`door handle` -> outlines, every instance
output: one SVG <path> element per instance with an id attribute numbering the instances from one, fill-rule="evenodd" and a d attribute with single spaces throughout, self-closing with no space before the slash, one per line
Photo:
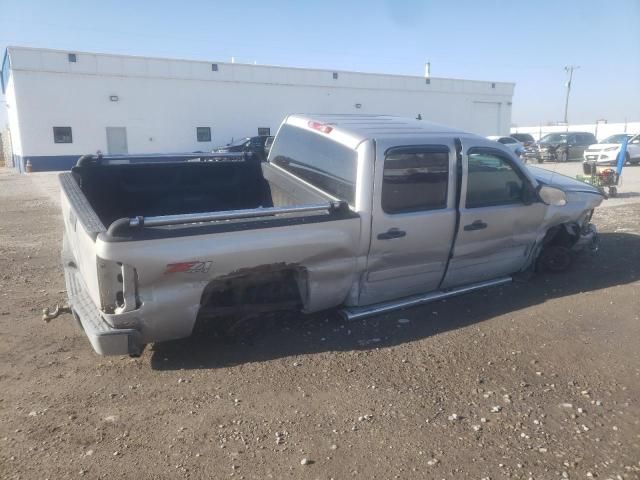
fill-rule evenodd
<path id="1" fill-rule="evenodd" d="M 377 238 L 381 240 L 387 240 L 396 238 L 400 238 L 406 236 L 406 232 L 398 229 L 399 228 L 392 228 L 387 231 L 388 232 L 381 233 L 377 235 Z"/>
<path id="2" fill-rule="evenodd" d="M 463 226 L 465 231 L 470 231 L 479 230 L 487 228 L 488 225 L 481 220 L 477 220 L 471 224 Z"/>

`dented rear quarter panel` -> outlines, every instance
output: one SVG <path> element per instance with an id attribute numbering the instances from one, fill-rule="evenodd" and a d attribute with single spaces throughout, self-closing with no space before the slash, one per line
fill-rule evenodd
<path id="1" fill-rule="evenodd" d="M 244 270 L 258 269 L 263 266 L 278 264 L 304 269 L 308 284 L 303 304 L 305 312 L 313 312 L 329 308 L 343 303 L 352 285 L 357 279 L 357 264 L 360 250 L 361 222 L 359 217 L 331 221 L 262 229 L 142 241 L 120 242 L 107 242 L 99 238 L 95 244 L 98 257 L 132 265 L 137 270 L 140 308 L 125 315 L 112 316 L 115 322 L 120 318 L 135 319 L 144 339 L 151 338 L 155 341 L 190 335 L 197 316 L 204 288 L 211 281 Z M 211 262 L 207 271 L 167 273 L 167 265 L 183 262 Z"/>

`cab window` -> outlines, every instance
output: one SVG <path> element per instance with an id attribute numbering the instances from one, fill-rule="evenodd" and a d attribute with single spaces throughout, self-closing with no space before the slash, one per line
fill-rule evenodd
<path id="1" fill-rule="evenodd" d="M 468 154 L 468 170 L 466 200 L 466 208 L 475 208 L 499 205 L 524 203 L 525 185 L 524 181 L 519 174 L 506 159 L 494 154 L 482 152 Z"/>
<path id="2" fill-rule="evenodd" d="M 355 205 L 357 161 L 357 152 L 325 136 L 311 131 L 285 124 L 280 129 L 271 148 L 270 157 L 270 162 L 295 175 L 321 190 L 341 200 L 346 200 L 350 205 Z"/>
<path id="3" fill-rule="evenodd" d="M 399 147 L 387 151 L 384 164 L 381 198 L 382 209 L 385 213 L 394 214 L 446 208 L 449 173 L 449 149 L 445 146 L 428 146 L 424 147 Z"/>

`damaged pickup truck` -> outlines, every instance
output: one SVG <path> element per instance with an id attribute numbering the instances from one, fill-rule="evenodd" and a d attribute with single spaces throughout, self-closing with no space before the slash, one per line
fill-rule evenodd
<path id="1" fill-rule="evenodd" d="M 589 219 L 604 197 L 596 188 L 544 170 L 526 167 L 506 148 L 479 136 L 422 121 L 375 115 L 289 116 L 281 125 L 266 163 L 249 157 L 166 163 L 128 163 L 84 156 L 71 171 L 60 175 L 65 236 L 62 255 L 70 308 L 98 354 L 139 355 L 146 344 L 190 336 L 197 320 L 290 311 L 309 313 L 337 307 L 347 319 L 356 319 L 508 282 L 513 274 L 541 267 L 557 272 L 568 267 L 574 251 L 597 247 L 597 234 Z"/>

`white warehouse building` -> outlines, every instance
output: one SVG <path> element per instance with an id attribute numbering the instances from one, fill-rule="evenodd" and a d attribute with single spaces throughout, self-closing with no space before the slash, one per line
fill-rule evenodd
<path id="1" fill-rule="evenodd" d="M 34 171 L 69 169 L 80 155 L 100 151 L 106 154 L 163 154 L 206 151 L 242 137 L 275 133 L 281 121 L 288 113 L 379 113 L 421 118 L 484 135 L 509 134 L 514 83 L 366 73 L 217 62 L 154 58 L 19 47 L 7 47 L 2 66 L 2 87 L 7 107 L 11 154 L 10 163 L 23 172 L 28 160 Z"/>

